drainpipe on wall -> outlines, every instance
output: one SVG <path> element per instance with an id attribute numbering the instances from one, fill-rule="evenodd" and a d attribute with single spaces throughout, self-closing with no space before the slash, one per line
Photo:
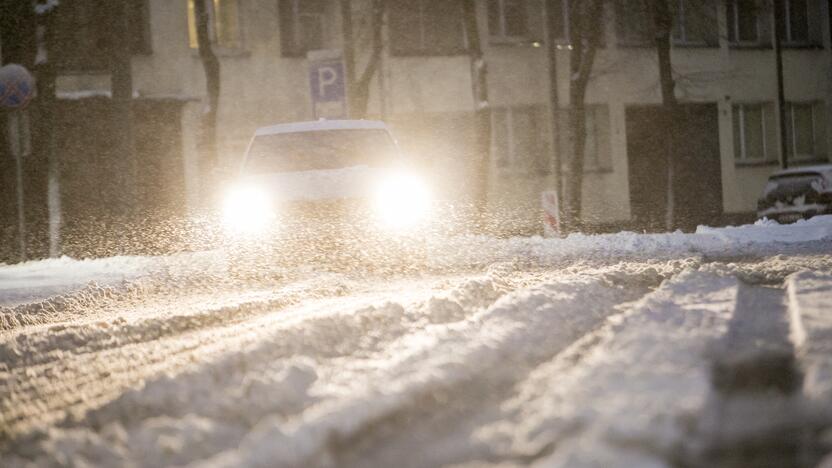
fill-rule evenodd
<path id="1" fill-rule="evenodd" d="M 787 133 L 786 112 L 786 106 L 784 90 L 783 77 L 782 46 L 782 37 L 785 32 L 784 13 L 784 4 L 783 0 L 774 0 L 773 4 L 774 6 L 773 16 L 774 22 L 774 39 L 776 66 L 777 88 L 777 103 L 779 131 L 780 155 L 780 166 L 784 169 L 788 168 L 788 142 L 786 138 Z"/>
<path id="2" fill-rule="evenodd" d="M 546 41 L 548 62 L 549 82 L 549 104 L 551 116 L 551 133 L 553 173 L 555 184 L 554 188 L 558 195 L 558 200 L 562 200 L 563 195 L 562 190 L 561 171 L 561 165 L 559 147 L 560 138 L 559 131 L 560 108 L 559 104 L 557 70 L 557 52 L 558 48 L 555 42 L 554 32 L 556 19 L 556 14 L 562 13 L 562 11 L 558 12 L 556 7 L 558 2 L 548 0 L 545 4 L 545 9 L 546 25 L 544 39 Z"/>

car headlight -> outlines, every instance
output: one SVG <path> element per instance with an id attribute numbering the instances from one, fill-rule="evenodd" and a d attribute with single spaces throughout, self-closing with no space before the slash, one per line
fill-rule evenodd
<path id="1" fill-rule="evenodd" d="M 374 201 L 376 213 L 381 223 L 385 226 L 395 228 L 404 228 L 411 227 L 423 220 L 428 213 L 430 205 L 430 194 L 427 186 L 422 179 L 412 174 L 404 173 L 394 173 L 386 176 L 376 188 Z"/>
<path id="2" fill-rule="evenodd" d="M 264 230 L 275 218 L 271 199 L 266 191 L 254 186 L 239 186 L 231 189 L 225 196 L 223 204 L 223 222 L 227 231 L 238 234 L 255 234 Z"/>

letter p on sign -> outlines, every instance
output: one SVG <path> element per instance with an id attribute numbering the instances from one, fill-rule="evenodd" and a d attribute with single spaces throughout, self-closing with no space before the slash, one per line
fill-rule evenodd
<path id="1" fill-rule="evenodd" d="M 333 51 L 311 51 L 308 56 L 309 64 L 309 70 L 310 90 L 315 118 L 339 119 L 348 117 L 347 94 L 347 89 L 344 64 L 339 53 L 333 53 Z"/>

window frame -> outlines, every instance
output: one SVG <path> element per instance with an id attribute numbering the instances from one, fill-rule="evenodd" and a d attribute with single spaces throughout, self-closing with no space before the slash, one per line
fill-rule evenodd
<path id="1" fill-rule="evenodd" d="M 616 0 L 614 3 L 615 25 L 615 32 L 616 42 L 619 47 L 629 48 L 650 47 L 655 46 L 651 38 L 653 26 L 651 19 L 643 20 L 647 15 L 647 10 L 643 10 L 635 14 L 628 7 L 636 6 L 640 8 L 646 8 L 646 0 L 627 1 L 625 0 Z M 632 20 L 636 18 L 640 18 L 639 24 L 631 24 L 626 20 Z M 621 10 L 627 11 L 626 13 Z"/>
<path id="2" fill-rule="evenodd" d="M 388 29 L 390 37 L 390 54 L 394 57 L 456 56 L 469 54 L 470 47 L 460 5 L 459 17 L 460 41 L 461 42 L 458 46 L 442 49 L 431 47 L 426 47 L 425 43 L 426 41 L 427 31 L 425 18 L 426 4 L 427 0 L 403 0 L 415 4 L 419 10 L 418 16 L 419 42 L 418 47 L 414 47 L 410 45 L 403 46 L 399 44 L 396 35 L 395 22 L 389 17 L 394 14 L 395 8 L 388 7 Z"/>
<path id="3" fill-rule="evenodd" d="M 327 19 L 326 5 L 321 1 L 322 11 L 315 13 L 304 12 L 301 7 L 303 0 L 282 0 L 289 3 L 290 11 L 285 11 L 285 8 L 278 8 L 278 15 L 290 14 L 289 19 L 283 18 L 279 21 L 281 27 L 285 26 L 287 21 L 291 23 L 291 44 L 286 44 L 287 38 L 286 32 L 282 31 L 280 35 L 281 47 L 281 55 L 284 57 L 305 57 L 308 52 L 317 48 L 309 47 L 303 43 L 304 32 L 305 30 L 302 19 L 309 16 L 318 22 L 320 34 L 319 41 L 321 46 L 317 49 L 325 48 L 326 38 L 325 34 Z"/>
<path id="4" fill-rule="evenodd" d="M 733 118 L 739 118 L 739 135 L 735 134 L 733 128 L 734 122 L 732 122 L 732 130 L 734 141 L 734 162 L 738 165 L 763 165 L 776 163 L 779 157 L 779 150 L 777 147 L 773 148 L 769 148 L 769 132 L 775 132 L 774 137 L 776 143 L 778 128 L 775 120 L 775 128 L 769 129 L 767 126 L 767 117 L 772 118 L 776 118 L 773 114 L 775 111 L 774 103 L 769 101 L 760 101 L 758 102 L 741 102 L 732 104 L 732 114 Z M 760 111 L 760 130 L 761 140 L 760 145 L 763 152 L 761 157 L 752 157 L 748 155 L 747 150 L 748 143 L 746 135 L 747 130 L 746 125 L 746 114 L 751 107 L 757 107 Z M 740 157 L 737 157 L 738 152 Z"/>
<path id="5" fill-rule="evenodd" d="M 534 31 L 533 21 L 534 5 L 532 1 L 528 0 L 489 0 L 486 2 L 488 33 L 489 43 L 497 45 L 504 44 L 512 44 L 516 45 L 529 44 L 539 44 L 543 42 L 543 35 Z M 506 9 L 505 4 L 510 1 L 519 1 L 522 12 L 525 30 L 519 35 L 511 35 L 507 33 L 507 27 L 508 21 L 506 15 Z M 499 30 L 495 31 L 491 24 L 492 7 L 497 9 L 497 17 L 499 24 Z M 567 0 L 560 0 L 564 11 L 566 11 Z M 556 37 L 553 40 L 563 42 L 566 38 Z M 538 13 L 542 16 L 546 10 L 541 9 Z M 568 21 L 564 26 L 568 29 Z"/>
<path id="6" fill-rule="evenodd" d="M 561 15 L 563 23 L 563 30 L 561 35 L 549 38 L 556 44 L 571 44 L 571 23 L 570 19 L 571 9 L 570 0 L 559 0 L 561 4 Z M 546 6 L 543 8 L 548 8 L 549 2 L 543 2 Z"/>
<path id="7" fill-rule="evenodd" d="M 209 18 L 209 36 L 210 42 L 216 51 L 235 51 L 243 49 L 243 41 L 242 22 L 240 19 L 240 0 L 187 0 L 187 22 L 188 42 L 190 50 L 198 50 L 198 41 L 196 29 L 196 14 L 194 5 L 196 1 L 204 1 L 208 10 Z M 219 38 L 219 31 L 218 17 L 216 13 L 216 3 L 220 1 L 232 1 L 236 3 L 237 13 L 235 31 L 236 29 L 236 37 L 234 43 L 230 45 L 220 43 Z"/>
<path id="8" fill-rule="evenodd" d="M 614 167 L 612 141 L 613 126 L 612 119 L 612 110 L 609 103 L 594 103 L 585 105 L 585 137 L 583 174 L 606 174 L 614 172 Z M 572 111 L 570 108 L 564 108 L 558 112 L 559 124 L 558 150 L 563 154 L 571 154 L 573 141 L 570 124 Z M 590 148 L 594 149 L 593 154 L 588 153 Z M 602 130 L 606 136 L 602 141 Z M 601 125 L 601 116 L 605 125 Z M 560 162 L 565 165 L 565 158 Z"/>
<path id="9" fill-rule="evenodd" d="M 785 30 L 783 40 L 784 45 L 791 46 L 801 46 L 810 45 L 814 43 L 811 36 L 811 26 L 812 16 L 810 10 L 810 4 L 811 0 L 805 0 L 806 9 L 805 13 L 806 21 L 806 40 L 796 40 L 792 38 L 791 10 L 792 0 L 783 0 L 783 7 L 785 16 L 784 21 Z"/>
<path id="10" fill-rule="evenodd" d="M 674 0 L 675 4 L 675 9 L 671 12 L 674 17 L 674 26 L 671 32 L 671 41 L 673 46 L 684 48 L 713 48 L 718 47 L 718 31 L 714 29 L 716 33 L 715 41 L 713 40 L 709 42 L 708 37 L 704 37 L 699 40 L 692 40 L 687 37 L 689 34 L 686 27 L 687 9 L 689 0 Z M 703 18 L 713 22 L 712 27 L 718 28 L 716 23 L 717 19 L 716 16 L 712 18 Z M 709 0 L 702 0 L 704 6 L 708 4 Z M 707 36 L 708 31 L 703 31 L 703 36 Z M 677 36 L 677 32 L 681 32 L 681 37 Z"/>
<path id="11" fill-rule="evenodd" d="M 788 138 L 788 150 L 787 157 L 790 162 L 812 162 L 821 160 L 825 160 L 828 155 L 816 154 L 815 152 L 818 147 L 819 137 L 827 138 L 825 134 L 826 129 L 821 133 L 818 128 L 819 124 L 818 121 L 817 108 L 824 105 L 823 101 L 816 100 L 812 101 L 787 101 L 786 105 L 787 125 L 788 125 L 786 138 Z M 811 113 L 811 133 L 812 153 L 797 153 L 796 122 L 794 109 L 796 106 L 801 107 L 808 107 Z"/>
<path id="12" fill-rule="evenodd" d="M 752 40 L 741 39 L 739 31 L 740 17 L 738 5 L 741 0 L 729 0 L 726 4 L 726 19 L 729 23 L 733 23 L 734 38 L 730 34 L 731 29 L 728 30 L 727 37 L 728 41 L 731 46 L 760 46 L 764 41 L 763 37 L 762 16 L 757 11 L 754 15 L 755 34 L 756 38 Z M 754 1 L 755 8 L 759 10 L 760 5 L 758 1 Z"/>
<path id="13" fill-rule="evenodd" d="M 492 107 L 491 111 L 492 139 L 490 149 L 492 165 L 494 169 L 503 173 L 519 176 L 545 176 L 551 172 L 546 156 L 548 155 L 548 139 L 545 133 L 544 125 L 537 125 L 530 132 L 529 139 L 535 146 L 536 153 L 524 157 L 518 154 L 518 139 L 515 122 L 518 114 L 524 113 L 532 121 L 538 121 L 546 113 L 546 107 L 542 105 L 531 104 L 529 105 L 511 105 Z M 497 132 L 493 130 L 497 125 L 496 118 L 497 112 L 503 112 L 505 117 L 504 122 L 506 139 L 505 144 L 506 154 L 502 155 L 498 154 L 499 144 L 497 140 Z M 501 164 L 501 160 L 507 161 Z"/>

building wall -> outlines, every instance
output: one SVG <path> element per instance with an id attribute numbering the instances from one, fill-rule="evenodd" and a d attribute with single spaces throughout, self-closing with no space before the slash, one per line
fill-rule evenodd
<path id="1" fill-rule="evenodd" d="M 470 117 L 473 110 L 470 63 L 465 55 L 400 57 L 384 55 L 381 72 L 371 86 L 370 113 L 389 121 L 406 151 L 437 175 L 438 191 L 447 197 L 464 199 L 470 191 L 470 165 L 474 136 Z M 238 0 L 242 45 L 238 50 L 218 50 L 222 66 L 222 90 L 219 120 L 221 157 L 229 166 L 242 152 L 256 126 L 312 118 L 305 58 L 282 57 L 278 11 L 276 0 Z M 776 165 L 742 166 L 734 163 L 732 102 L 773 101 L 776 95 L 773 51 L 769 49 L 731 49 L 725 38 L 725 10 L 719 8 L 720 46 L 707 48 L 673 48 L 673 65 L 679 74 L 677 94 L 682 101 L 718 103 L 719 114 L 724 210 L 729 213 L 754 211 L 757 194 Z M 617 46 L 612 7 L 607 9 L 605 46 L 599 53 L 586 102 L 609 106 L 610 168 L 584 174 L 584 216 L 590 224 L 625 222 L 630 218 L 629 190 L 625 112 L 628 105 L 660 103 L 655 49 Z M 191 203 L 199 203 L 197 173 L 199 156 L 194 147 L 200 109 L 198 102 L 204 99 L 204 77 L 198 54 L 188 46 L 187 0 L 149 0 L 153 54 L 133 59 L 135 90 L 143 96 L 173 96 L 197 100 L 183 112 L 185 157 Z M 535 42 L 521 45 L 492 44 L 487 33 L 486 1 L 478 1 L 482 39 L 489 68 L 488 80 L 490 104 L 495 107 L 548 106 L 548 69 L 545 46 Z M 490 200 L 492 209 L 506 216 L 500 221 L 519 231 L 540 229 L 540 191 L 556 186 L 549 173 L 519 173 L 492 162 Z M 785 49 L 784 57 L 787 100 L 825 100 L 830 105 L 830 62 L 828 21 L 823 21 L 824 49 Z M 63 76 L 59 84 L 66 91 L 109 88 L 107 76 Z M 335 1 L 328 2 L 324 47 L 340 48 L 340 16 Z M 568 107 L 569 51 L 565 46 L 558 53 L 559 101 Z M 548 121 L 541 126 L 539 138 L 551 147 Z M 366 43 L 367 31 L 357 33 L 359 47 Z M 356 12 L 367 11 L 367 0 L 361 0 Z M 366 53 L 359 53 L 358 67 L 366 61 Z M 821 18 L 829 17 L 824 1 Z"/>

